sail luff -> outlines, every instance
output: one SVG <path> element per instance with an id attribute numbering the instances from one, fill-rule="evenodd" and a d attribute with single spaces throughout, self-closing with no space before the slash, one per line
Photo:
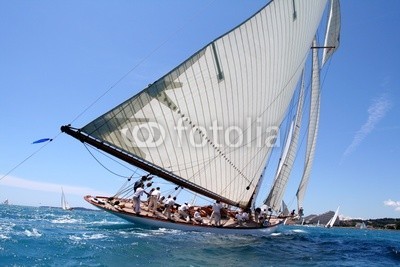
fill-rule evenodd
<path id="1" fill-rule="evenodd" d="M 298 210 L 303 207 L 303 203 L 306 189 L 308 184 L 314 158 L 318 131 L 319 118 L 320 110 L 320 71 L 318 55 L 318 49 L 312 49 L 312 82 L 311 89 L 310 108 L 307 145 L 305 163 L 305 165 L 301 181 L 298 188 L 296 195 L 297 196 Z M 316 41 L 315 39 L 312 46 L 316 46 Z"/>
<path id="2" fill-rule="evenodd" d="M 340 30 L 341 24 L 340 5 L 339 0 L 330 0 L 330 8 L 329 15 L 324 43 L 324 46 L 321 66 L 323 66 L 338 48 L 340 43 Z"/>

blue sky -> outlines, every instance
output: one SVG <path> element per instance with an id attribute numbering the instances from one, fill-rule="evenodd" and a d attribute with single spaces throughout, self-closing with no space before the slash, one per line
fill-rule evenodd
<path id="1" fill-rule="evenodd" d="M 0 200 L 8 198 L 11 203 L 26 205 L 59 205 L 62 185 L 71 205 L 89 207 L 81 197 L 86 194 L 113 194 L 122 184 L 124 180 L 111 174 L 96 162 L 81 143 L 66 135 L 60 133 L 59 126 L 70 123 L 79 128 L 126 99 L 160 77 L 213 39 L 227 31 L 259 9 L 266 1 L 175 1 L 0 1 L 0 76 L 1 86 L 0 111 L 1 116 L 0 147 L 1 151 L 0 172 Z M 400 48 L 400 2 L 396 0 L 353 0 L 341 2 L 342 14 L 341 46 L 333 58 L 323 82 L 320 128 L 314 165 L 305 201 L 305 214 L 335 210 L 340 204 L 342 216 L 367 218 L 400 217 L 400 125 L 399 120 Z M 293 181 L 289 186 L 285 199 L 295 207 L 294 197 L 302 165 L 301 161 L 293 172 Z M 45 145 L 32 145 L 32 141 L 49 136 L 55 140 Z M 117 172 L 129 176 L 132 170 L 116 165 L 107 165 Z M 92 104 L 106 91 L 107 96 Z"/>

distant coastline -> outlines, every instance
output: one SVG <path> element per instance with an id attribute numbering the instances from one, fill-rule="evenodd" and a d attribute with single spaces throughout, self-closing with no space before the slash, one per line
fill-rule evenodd
<path id="1" fill-rule="evenodd" d="M 379 219 L 373 219 L 363 220 L 359 219 L 345 220 L 341 220 L 339 226 L 342 227 L 355 227 L 359 223 L 363 223 L 366 225 L 367 229 L 385 229 L 396 230 L 400 230 L 400 218 L 381 218 Z"/>

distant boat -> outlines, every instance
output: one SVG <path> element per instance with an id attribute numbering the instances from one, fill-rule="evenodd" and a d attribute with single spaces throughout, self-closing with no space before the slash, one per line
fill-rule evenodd
<path id="1" fill-rule="evenodd" d="M 7 199 L 1 204 L 5 205 L 9 205 L 9 200 Z"/>
<path id="2" fill-rule="evenodd" d="M 267 4 L 251 17 L 227 33 L 209 43 L 182 63 L 132 97 L 80 128 L 75 128 L 70 125 L 61 126 L 61 131 L 77 139 L 139 168 L 149 177 L 154 177 L 172 183 L 178 194 L 182 189 L 206 199 L 207 203 L 222 202 L 227 215 L 221 227 L 210 226 L 210 208 L 199 203 L 191 205 L 201 211 L 205 224 L 199 225 L 178 219 L 172 220 L 157 211 L 150 213 L 146 203 L 142 202 L 141 212 L 133 213 L 131 203 L 133 187 L 126 188 L 114 196 L 86 196 L 85 200 L 95 206 L 131 222 L 149 226 L 223 233 L 241 233 L 270 232 L 283 222 L 282 218 L 262 223 L 254 216 L 245 224 L 238 223 L 234 214 L 244 211 L 254 214 L 258 211 L 256 204 L 257 196 L 262 193 L 269 211 L 279 212 L 282 204 L 282 199 L 297 150 L 300 115 L 295 115 L 289 140 L 293 144 L 287 146 L 271 192 L 262 186 L 265 171 L 280 131 L 288 131 L 285 121 L 293 111 L 301 112 L 304 99 L 304 73 L 311 73 L 310 113 L 305 168 L 297 196 L 301 208 L 314 156 L 319 116 L 320 98 L 320 72 L 323 65 L 319 59 L 319 50 L 323 54 L 324 62 L 338 48 L 339 24 L 328 28 L 324 47 L 318 46 L 316 38 L 328 1 L 320 0 L 274 0 Z M 331 0 L 332 8 L 339 9 L 338 0 Z M 260 213 L 263 218 L 272 216 Z M 217 128 L 224 131 L 208 131 Z"/>
<path id="3" fill-rule="evenodd" d="M 367 227 L 365 223 L 363 222 L 358 222 L 360 223 L 356 223 L 355 228 L 362 229 L 367 229 Z"/>
<path id="4" fill-rule="evenodd" d="M 338 216 L 340 206 L 339 206 L 336 211 L 334 215 L 328 222 L 325 226 L 325 227 L 329 228 L 333 227 L 333 226 L 335 223 Z"/>
<path id="5" fill-rule="evenodd" d="M 62 188 L 61 201 L 61 208 L 64 210 L 73 210 L 72 206 L 71 208 L 70 206 L 66 200 L 66 198 L 63 190 Z"/>

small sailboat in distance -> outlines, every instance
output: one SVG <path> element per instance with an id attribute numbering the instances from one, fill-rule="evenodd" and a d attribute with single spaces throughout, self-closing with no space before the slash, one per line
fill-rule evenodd
<path id="1" fill-rule="evenodd" d="M 72 206 L 71 208 L 67 201 L 64 193 L 63 188 L 61 188 L 62 192 L 61 197 L 61 208 L 64 210 L 73 210 Z"/>
<path id="2" fill-rule="evenodd" d="M 318 56 L 319 50 L 314 39 L 323 19 L 328 0 L 275 0 L 269 2 L 251 17 L 234 28 L 206 45 L 165 75 L 125 101 L 81 128 L 64 125 L 60 130 L 80 141 L 141 169 L 144 189 L 148 189 L 158 179 L 163 186 L 168 181 L 175 189 L 169 197 L 177 196 L 182 191 L 193 194 L 198 203 L 187 203 L 179 198 L 179 203 L 170 202 L 177 213 L 181 215 L 183 205 L 188 211 L 189 219 L 181 220 L 179 216 L 173 218 L 162 211 L 165 206 L 169 212 L 171 204 L 159 201 L 153 211 L 147 201 L 139 201 L 131 183 L 113 196 L 84 196 L 87 202 L 112 214 L 134 223 L 147 226 L 218 233 L 270 233 L 283 223 L 283 219 L 272 216 L 272 211 L 280 209 L 282 199 L 297 150 L 295 145 L 287 149 L 288 160 L 283 160 L 271 195 L 263 185 L 265 172 L 280 131 L 285 131 L 285 122 L 292 110 L 303 110 L 297 107 L 304 98 L 297 95 L 305 73 L 310 74 L 314 90 L 311 108 L 313 126 L 309 139 L 316 139 L 317 120 L 319 116 L 319 73 L 321 69 Z M 292 140 L 297 143 L 300 116 L 296 116 L 292 125 Z M 221 209 L 222 224 L 211 225 L 211 218 Z M 268 208 L 261 210 L 256 202 L 259 196 L 267 200 Z M 311 171 L 312 156 L 307 157 L 306 181 Z M 315 142 L 311 142 L 308 154 L 314 155 Z M 132 204 L 133 195 L 135 199 L 137 211 L 133 211 Z M 202 223 L 194 222 L 198 211 Z M 301 187 L 301 202 L 306 186 Z M 217 203 L 222 206 L 213 211 Z"/>
<path id="3" fill-rule="evenodd" d="M 337 219 L 339 211 L 340 205 L 335 212 L 333 216 L 328 222 L 325 226 L 326 228 L 330 228 L 333 227 Z"/>

